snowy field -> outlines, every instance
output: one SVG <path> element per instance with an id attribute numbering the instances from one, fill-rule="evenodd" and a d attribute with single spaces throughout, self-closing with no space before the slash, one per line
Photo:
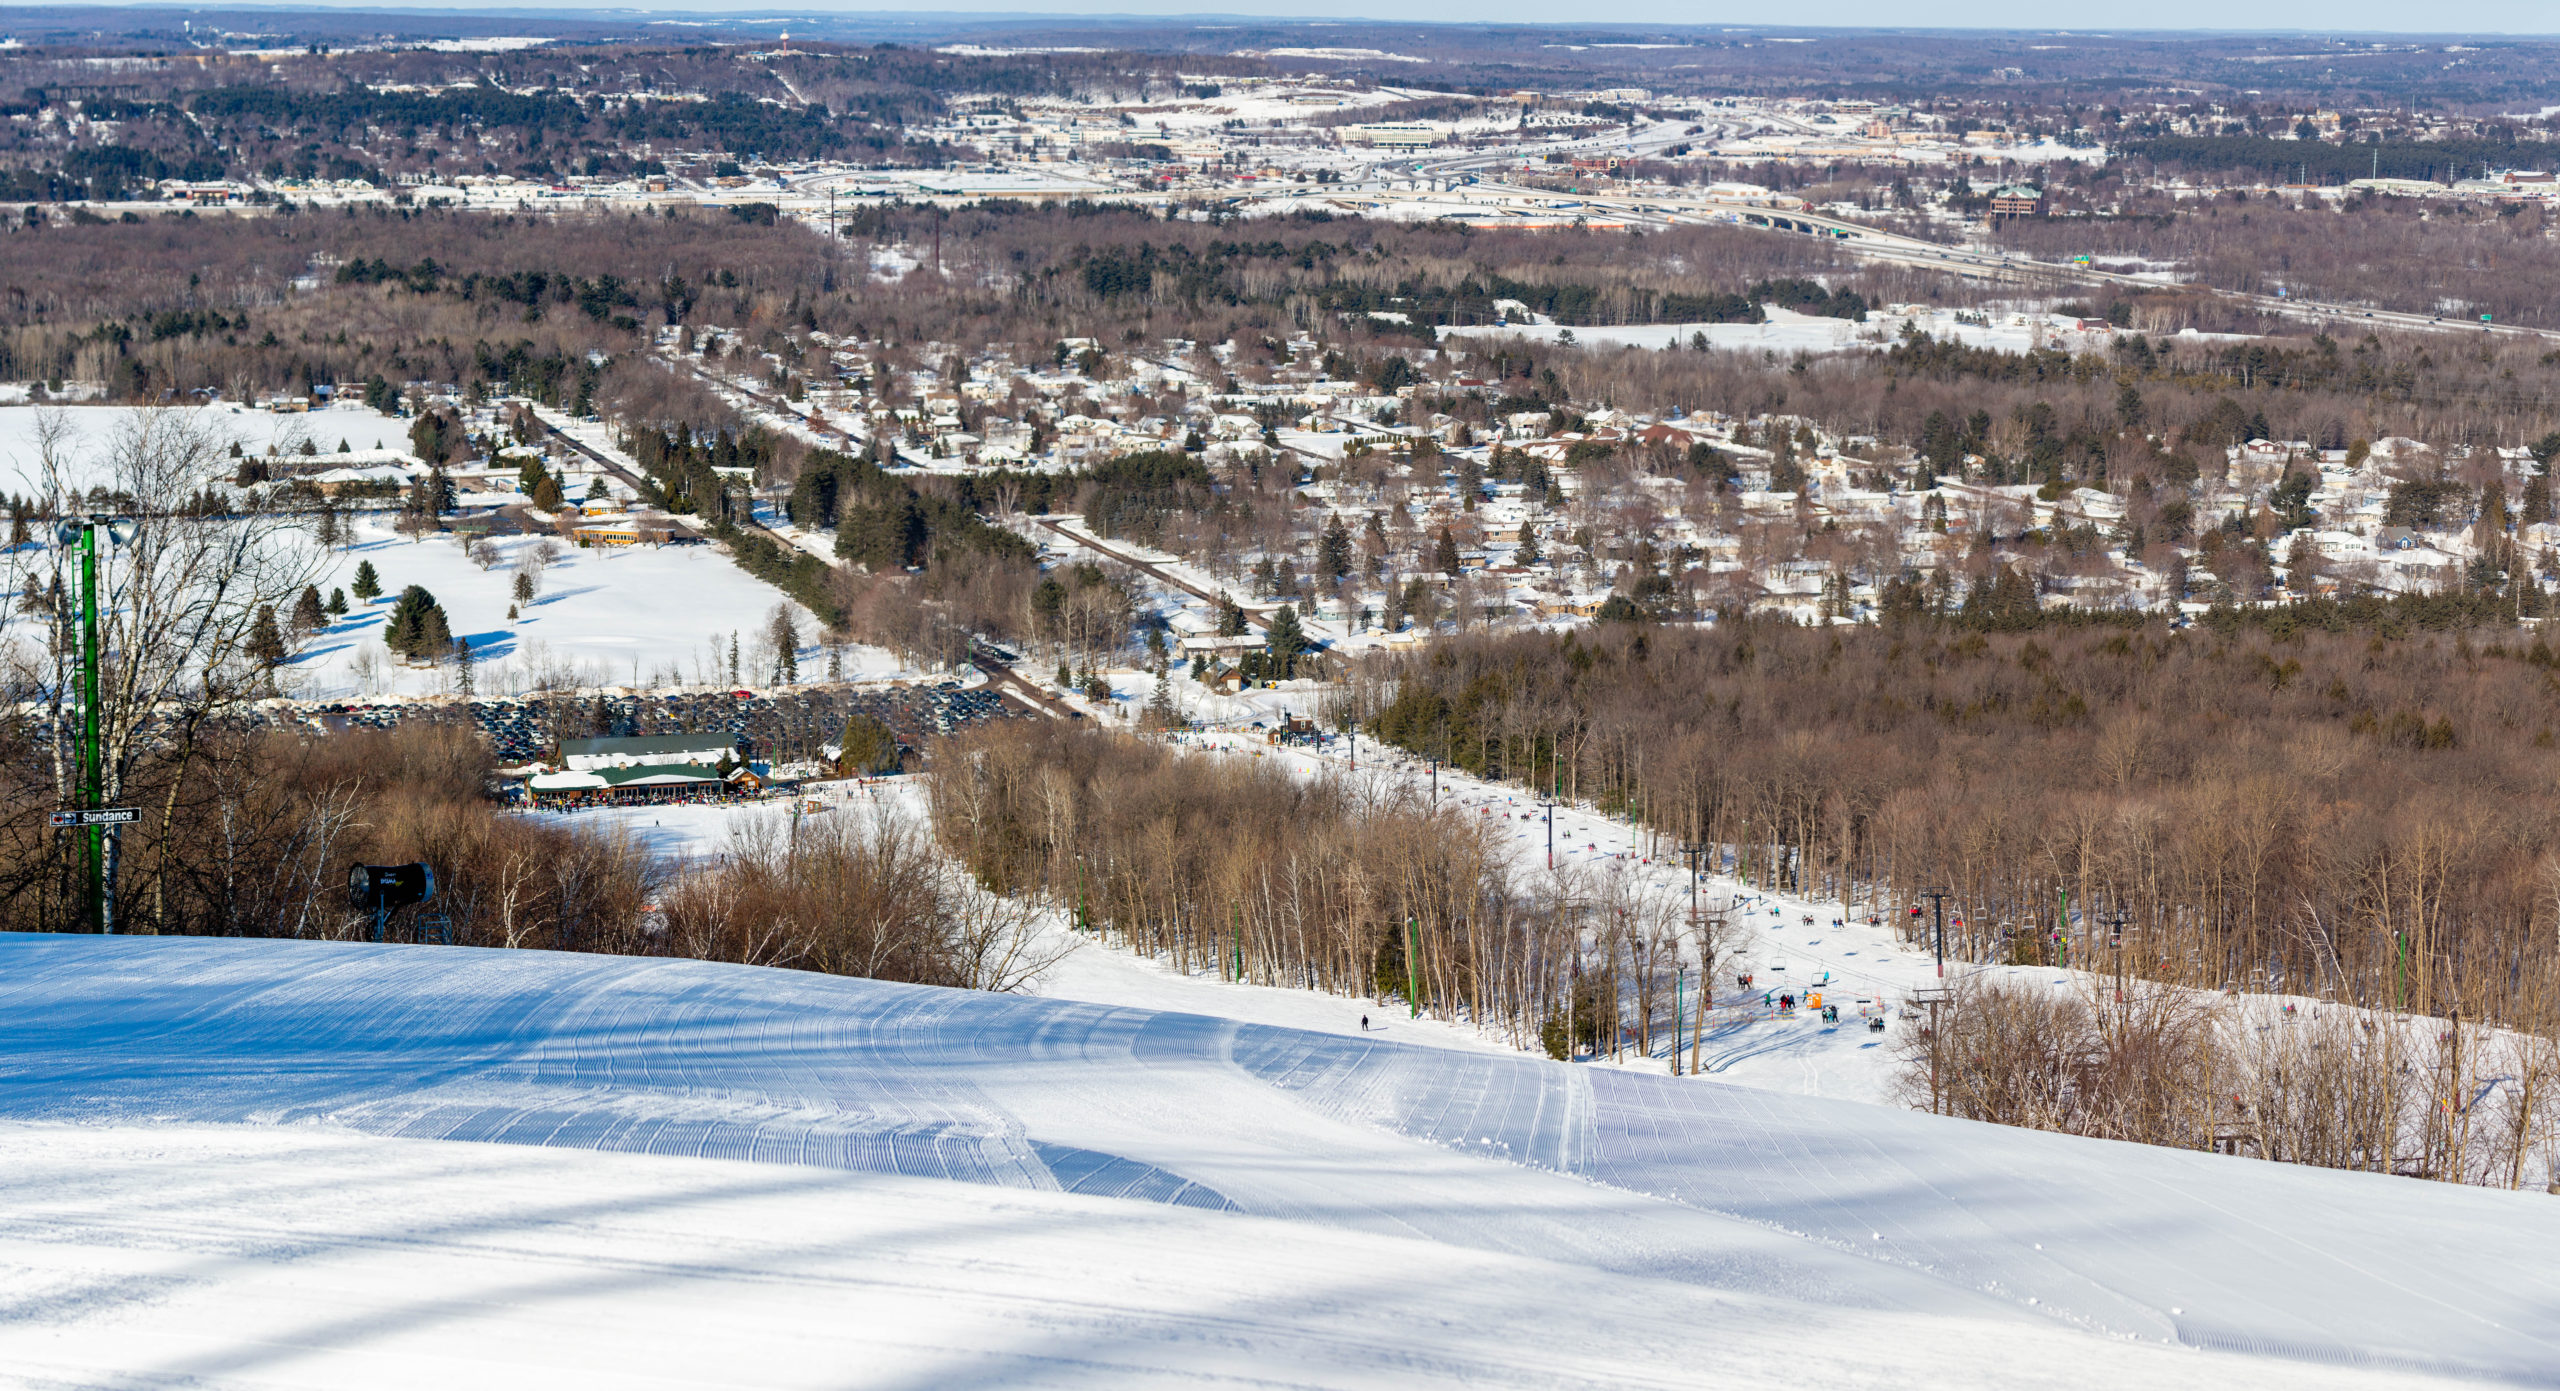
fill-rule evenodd
<path id="1" fill-rule="evenodd" d="M 1938 313 L 1911 317 L 1882 315 L 1862 325 L 1838 318 L 1807 315 L 1769 305 L 1766 324 L 1667 324 L 1588 327 L 1550 324 L 1444 327 L 1442 337 L 1494 340 L 1515 336 L 1529 342 L 1552 343 L 1569 333 L 1576 344 L 1587 347 L 1689 348 L 1701 333 L 1715 349 L 1730 351 L 1766 351 L 1779 354 L 1882 351 L 1898 340 L 1906 322 L 1937 338 L 2004 352 L 2021 353 L 2044 347 L 2061 347 L 2072 351 L 2103 350 L 2111 335 L 2008 323 L 1999 318 L 1986 325 L 1957 322 L 1951 314 Z"/>
<path id="2" fill-rule="evenodd" d="M 476 692 L 485 696 L 515 695 L 546 679 L 586 686 L 721 684 L 733 635 L 742 653 L 741 679 L 756 686 L 772 685 L 772 662 L 754 655 L 776 605 L 788 603 L 802 638 L 799 679 L 815 680 L 826 671 L 816 616 L 709 546 L 582 549 L 551 540 L 557 559 L 543 572 L 536 600 L 508 619 L 519 560 L 545 538 L 492 538 L 495 563 L 486 569 L 466 557 L 460 537 L 448 534 L 413 540 L 394 532 L 392 512 L 345 513 L 354 539 L 328 555 L 306 546 L 307 579 L 323 593 L 351 588 L 359 564 L 372 562 L 384 594 L 369 605 L 349 594 L 350 612 L 305 639 L 277 676 L 286 695 L 323 700 L 451 693 L 456 685 L 451 667 L 415 667 L 397 661 L 380 640 L 383 621 L 402 587 L 423 584 L 444 608 L 453 634 L 472 643 Z M 356 449 L 406 448 L 405 423 L 359 407 L 281 415 L 218 403 L 190 411 L 221 439 L 261 455 L 271 446 L 292 454 L 306 438 L 327 455 L 344 442 Z M 57 416 L 69 430 L 61 451 L 76 462 L 74 481 L 107 482 L 104 460 L 138 412 L 124 407 L 76 407 L 55 411 L 0 407 L 0 492 L 40 493 L 38 429 L 43 416 Z M 857 646 L 845 649 L 845 680 L 882 679 L 902 674 L 901 662 L 881 649 Z"/>
<path id="3" fill-rule="evenodd" d="M 690 962 L 274 940 L 1 938 L 0 1162 L 7 1166 L 0 1377 L 77 1385 L 1608 1385 L 1735 1385 L 2384 1387 L 2468 1377 L 2544 1384 L 2560 1346 L 2560 1286 L 2540 1256 L 2560 1230 L 2549 1199 L 2108 1144 L 1699 1081 L 1128 1008 L 929 989 Z"/>
<path id="4" fill-rule="evenodd" d="M 381 640 L 382 623 L 404 585 L 424 585 L 445 609 L 452 632 L 473 645 L 476 689 L 484 696 L 518 694 L 546 675 L 568 675 L 584 686 L 716 684 L 724 680 L 731 634 L 737 634 L 747 684 L 769 685 L 771 674 L 753 655 L 775 605 L 789 603 L 804 644 L 798 654 L 800 680 L 816 680 L 826 670 L 815 615 L 742 570 L 713 546 L 559 548 L 560 559 L 543 573 L 539 597 L 509 622 L 518 555 L 541 538 L 494 538 L 499 562 L 485 571 L 465 556 L 460 540 L 448 534 L 412 542 L 391 530 L 392 515 L 372 512 L 357 519 L 356 543 L 325 558 L 316 581 L 323 594 L 352 584 L 358 564 L 371 561 L 385 594 L 369 606 L 350 599 L 351 613 L 312 638 L 280 674 L 287 693 L 315 699 L 450 692 L 455 686 L 451 668 L 408 667 L 393 658 Z M 882 649 L 856 646 L 846 649 L 846 680 L 882 679 L 901 673 L 901 662 Z"/>
<path id="5" fill-rule="evenodd" d="M 219 402 L 186 410 L 224 445 L 238 443 L 246 454 L 264 455 L 272 445 L 279 453 L 297 454 L 306 440 L 324 455 L 336 453 L 342 443 L 357 451 L 378 448 L 406 450 L 408 423 L 357 405 L 296 414 L 277 414 L 227 402 Z M 0 406 L 0 492 L 33 497 L 45 491 L 39 466 L 38 430 L 44 416 L 57 416 L 69 431 L 61 447 L 64 455 L 85 465 L 73 475 L 80 487 L 111 481 L 103 460 L 140 412 L 139 408 L 116 406 L 29 407 Z"/>

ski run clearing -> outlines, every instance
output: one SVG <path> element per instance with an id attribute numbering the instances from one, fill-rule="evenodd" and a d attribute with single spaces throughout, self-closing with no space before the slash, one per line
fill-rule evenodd
<path id="1" fill-rule="evenodd" d="M 0 938 L 0 1164 L 6 1173 L 0 1375 L 19 1384 L 214 1387 L 1196 1385 L 2406 1386 L 2456 1378 L 2547 1384 L 2560 1352 L 2560 1307 L 2544 1256 L 2560 1228 L 2551 1199 L 2052 1136 L 1784 1092 L 1444 1046 L 1427 1030 L 1315 1030 L 1081 1001 L 961 992 L 681 961 L 312 941 Z M 1135 974 L 1124 958 L 1083 963 L 1081 985 L 1107 991 Z M 1251 993 L 1202 985 L 1189 998 L 1258 1008 Z"/>

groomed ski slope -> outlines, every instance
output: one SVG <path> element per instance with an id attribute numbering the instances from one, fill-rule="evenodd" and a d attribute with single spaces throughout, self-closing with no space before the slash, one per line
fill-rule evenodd
<path id="1" fill-rule="evenodd" d="M 2542 1385 L 2560 1378 L 2555 1200 L 2080 1140 L 1716 1083 L 1121 1008 L 678 961 L 308 942 L 13 936 L 0 951 L 0 1378 L 116 1385 L 1563 1385 L 2193 1386 L 2404 1386 L 2444 1376 Z"/>

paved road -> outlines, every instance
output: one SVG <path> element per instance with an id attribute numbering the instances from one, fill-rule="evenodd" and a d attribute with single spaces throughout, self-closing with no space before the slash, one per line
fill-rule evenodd
<path id="1" fill-rule="evenodd" d="M 990 684 L 1003 696 L 1036 713 L 1062 719 L 1081 719 L 1083 714 L 1015 672 L 1013 660 L 982 640 L 973 640 L 970 649 L 970 661 L 988 675 Z"/>
<path id="2" fill-rule="evenodd" d="M 1033 517 L 1035 524 L 1074 544 L 1131 567 L 1165 584 L 1213 604 L 1225 599 L 1236 602 L 1250 625 L 1267 628 L 1270 616 L 1280 605 L 1246 605 L 1223 594 L 1213 594 L 1153 563 L 1088 536 L 1069 530 L 1061 524 L 1045 518 Z"/>

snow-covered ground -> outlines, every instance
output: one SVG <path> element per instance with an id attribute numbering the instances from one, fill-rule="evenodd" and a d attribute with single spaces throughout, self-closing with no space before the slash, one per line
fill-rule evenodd
<path id="1" fill-rule="evenodd" d="M 354 404 L 303 413 L 278 414 L 235 403 L 218 401 L 185 412 L 224 445 L 238 444 L 246 454 L 265 455 L 271 447 L 282 454 L 297 454 L 306 441 L 324 456 L 337 454 L 342 443 L 355 451 L 407 448 L 409 423 Z M 99 405 L 44 407 L 19 405 L 0 407 L 0 492 L 33 497 L 45 492 L 39 462 L 39 424 L 50 415 L 68 428 L 59 448 L 64 458 L 79 465 L 71 480 L 81 487 L 113 481 L 105 463 L 111 449 L 142 408 Z"/>
<path id="2" fill-rule="evenodd" d="M 462 538 L 448 533 L 414 540 L 396 533 L 391 511 L 342 513 L 352 539 L 331 553 L 304 546 L 309 579 L 322 593 L 351 588 L 359 565 L 371 562 L 384 594 L 369 605 L 348 594 L 350 612 L 305 639 L 277 676 L 285 694 L 320 700 L 450 693 L 456 685 L 452 667 L 413 667 L 396 660 L 380 639 L 391 602 L 407 584 L 424 585 L 444 608 L 452 633 L 473 646 L 475 691 L 484 696 L 514 695 L 547 678 L 583 686 L 708 684 L 722 681 L 733 635 L 744 659 L 742 679 L 770 685 L 772 671 L 753 655 L 777 605 L 788 604 L 800 634 L 799 679 L 815 679 L 825 671 L 816 616 L 709 545 L 580 549 L 547 537 L 509 536 L 487 540 L 494 563 L 485 569 L 466 555 Z M 239 443 L 246 453 L 295 452 L 307 438 L 327 457 L 343 442 L 358 450 L 406 448 L 405 423 L 359 407 L 280 415 L 219 402 L 189 410 L 222 441 Z M 39 421 L 51 415 L 68 428 L 61 452 L 74 462 L 74 482 L 110 482 L 104 461 L 138 412 L 125 406 L 57 409 L 0 408 L 0 492 L 34 495 L 43 489 L 37 461 Z M 845 650 L 845 679 L 872 680 L 903 675 L 900 660 L 882 649 L 854 645 Z M 513 588 L 525 552 L 547 545 L 557 558 L 543 570 L 535 601 L 518 607 Z M 595 444 L 602 427 L 563 419 L 572 434 Z"/>
<path id="3" fill-rule="evenodd" d="M 1800 313 L 1768 305 L 1766 323 L 1663 324 L 1607 326 L 1581 326 L 1540 323 L 1442 328 L 1441 337 L 1492 340 L 1515 336 L 1527 341 L 1553 343 L 1570 334 L 1572 342 L 1588 347 L 1689 348 L 1701 334 L 1716 350 L 1816 354 L 1883 350 L 1898 340 L 1906 324 L 1940 339 L 1998 351 L 2021 353 L 2044 347 L 2059 347 L 2075 351 L 2105 348 L 2111 333 L 2060 329 L 2043 322 L 2020 322 L 2005 314 L 1985 323 L 1963 322 L 1947 311 L 1894 316 L 1880 313 L 1866 323 Z"/>
<path id="4" fill-rule="evenodd" d="M 0 1171 L 6 1174 L 0 1376 L 25 1383 L 219 1386 L 1051 1384 L 1445 1385 L 2410 1386 L 2463 1377 L 2542 1383 L 2560 1346 L 2560 1286 L 2541 1257 L 2560 1229 L 2549 1199 L 2074 1139 L 1688 1079 L 1169 1013 L 675 961 L 306 941 L 0 938 Z"/>
<path id="5" fill-rule="evenodd" d="M 804 644 L 798 654 L 800 679 L 813 680 L 825 670 L 816 616 L 743 570 L 712 546 L 593 548 L 556 547 L 560 558 L 543 572 L 538 598 L 508 621 L 519 555 L 542 538 L 494 537 L 497 564 L 484 570 L 465 555 L 461 540 L 449 534 L 413 541 L 394 532 L 389 513 L 358 515 L 354 543 L 325 558 L 316 581 L 323 595 L 352 584 L 358 565 L 370 560 L 385 593 L 370 605 L 350 601 L 351 612 L 311 638 L 279 674 L 287 693 L 318 700 L 387 694 L 438 694 L 455 689 L 451 667 L 411 667 L 396 660 L 383 645 L 380 630 L 394 598 L 409 584 L 424 585 L 445 609 L 452 632 L 473 644 L 475 689 L 483 696 L 517 695 L 546 674 L 571 674 L 579 686 L 704 684 L 720 682 L 732 634 L 736 634 L 747 664 L 741 676 L 764 685 L 771 673 L 755 669 L 754 649 L 775 605 L 789 603 Z M 901 662 L 883 649 L 856 646 L 846 649 L 846 680 L 882 679 L 901 673 Z"/>

